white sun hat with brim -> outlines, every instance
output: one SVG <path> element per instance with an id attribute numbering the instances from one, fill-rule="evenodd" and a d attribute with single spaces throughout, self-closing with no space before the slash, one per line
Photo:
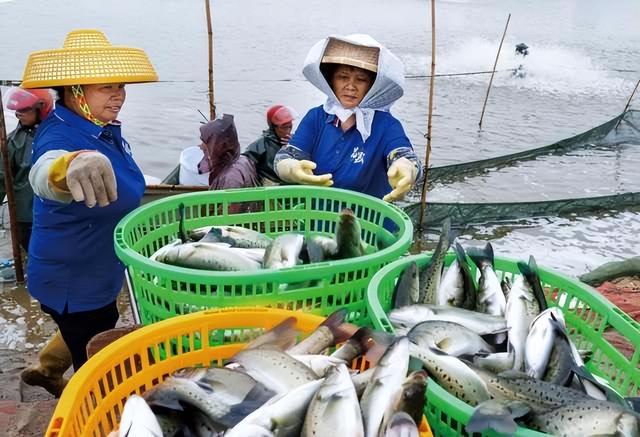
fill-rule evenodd
<path id="1" fill-rule="evenodd" d="M 310 49 L 305 60 L 303 68 L 303 74 L 310 82 L 327 96 L 327 100 L 324 105 L 325 111 L 331 114 L 335 114 L 343 122 L 352 115 L 356 114 L 356 125 L 365 142 L 369 135 L 375 111 L 387 111 L 404 94 L 404 67 L 403 62 L 381 44 L 369 35 L 363 34 L 354 34 L 345 36 L 330 36 L 319 41 Z M 358 107 L 351 109 L 343 109 L 320 68 L 321 63 L 336 63 L 354 66 L 375 72 L 376 79 Z"/>
<path id="2" fill-rule="evenodd" d="M 141 49 L 123 46 L 113 46 L 101 31 L 92 29 L 81 29 L 72 31 L 67 35 L 63 48 L 37 51 L 30 54 L 25 67 L 21 87 L 26 88 L 46 88 L 50 87 L 107 83 L 133 83 L 154 82 L 158 80 L 157 74 L 145 52 Z"/>

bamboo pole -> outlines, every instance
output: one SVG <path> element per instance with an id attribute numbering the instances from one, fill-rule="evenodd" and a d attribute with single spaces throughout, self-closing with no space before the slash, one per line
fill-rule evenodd
<path id="1" fill-rule="evenodd" d="M 640 80 L 638 80 L 631 95 L 628 100 L 622 113 L 622 114 L 626 113 L 637 90 L 640 84 Z M 616 125 L 613 129 L 617 129 L 623 117 L 621 116 Z"/>
<path id="2" fill-rule="evenodd" d="M 509 12 L 508 17 L 502 37 L 495 60 L 490 79 L 484 102 L 480 119 L 479 124 L 479 130 L 481 130 L 482 126 L 483 117 L 485 112 L 485 108 L 487 103 L 493 79 L 495 73 L 498 60 L 502 45 L 506 34 L 510 19 L 511 15 Z"/>
<path id="3" fill-rule="evenodd" d="M 216 111 L 214 95 L 214 76 L 213 69 L 214 65 L 213 38 L 212 22 L 211 15 L 210 4 L 210 0 L 205 0 L 206 12 L 208 35 L 208 59 L 209 63 L 208 68 L 209 96 L 210 120 L 214 120 L 216 117 Z"/>
<path id="4" fill-rule="evenodd" d="M 0 89 L 0 153 L 2 154 L 3 168 L 4 166 L 5 189 L 8 203 L 8 207 L 10 222 L 10 229 L 16 279 L 16 283 L 24 283 L 24 275 L 22 261 L 22 256 L 19 244 L 17 218 L 14 193 L 13 180 L 9 158 L 6 127 L 4 116 L 4 109 L 2 103 L 2 93 Z"/>
<path id="5" fill-rule="evenodd" d="M 422 188 L 420 213 L 419 228 L 422 229 L 425 209 L 428 185 L 429 163 L 431 151 L 432 127 L 433 94 L 434 87 L 435 71 L 436 44 L 435 41 L 435 0 L 431 0 L 431 29 L 432 33 L 431 38 L 431 72 L 429 88 L 429 92 L 427 128 L 427 132 L 426 137 L 427 141 L 425 157 L 425 173 Z"/>

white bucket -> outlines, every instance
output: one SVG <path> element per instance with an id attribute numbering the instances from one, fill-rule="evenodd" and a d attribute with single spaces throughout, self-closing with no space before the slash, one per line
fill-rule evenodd
<path id="1" fill-rule="evenodd" d="M 198 174 L 198 165 L 204 156 L 203 152 L 198 145 L 186 148 L 182 151 L 180 157 L 179 180 L 179 185 L 187 185 L 208 186 L 209 173 L 203 174 Z"/>

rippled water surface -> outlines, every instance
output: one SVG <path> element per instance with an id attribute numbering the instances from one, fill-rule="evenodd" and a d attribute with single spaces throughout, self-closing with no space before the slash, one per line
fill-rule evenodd
<path id="1" fill-rule="evenodd" d="M 435 81 L 431 165 L 442 165 L 491 157 L 546 145 L 590 129 L 618 115 L 623 110 L 640 73 L 640 3 L 636 0 L 605 1 L 460 0 L 436 2 L 436 73 L 440 75 Z M 242 146 L 256 139 L 265 125 L 263 112 L 276 101 L 293 106 L 302 114 L 323 101 L 322 95 L 303 79 L 300 68 L 309 47 L 328 34 L 369 33 L 388 47 L 405 62 L 407 77 L 404 97 L 393 107 L 419 154 L 424 156 L 428 106 L 428 73 L 431 62 L 430 3 L 425 0 L 296 1 L 292 0 L 212 0 L 215 50 L 215 95 L 218 111 L 234 114 Z M 174 167 L 182 148 L 198 143 L 199 109 L 207 115 L 207 40 L 203 1 L 197 0 L 113 0 L 107 5 L 97 0 L 0 0 L 0 80 L 20 79 L 29 51 L 60 46 L 69 29 L 100 27 L 114 44 L 144 47 L 158 71 L 161 82 L 127 86 L 128 98 L 121 115 L 124 133 L 145 173 L 161 177 Z M 431 199 L 441 201 L 514 201 L 596 196 L 640 190 L 640 147 L 634 143 L 614 148 L 589 148 L 561 156 L 549 156 L 447 186 L 435 185 Z M 640 247 L 640 211 L 620 211 L 598 216 L 539 219 L 488 227 L 462 229 L 461 239 L 472 245 L 493 240 L 497 253 L 519 257 L 534 254 L 540 263 L 574 275 L 603 263 L 637 254 Z M 50 329 L 26 295 L 5 287 L 0 312 L 5 329 L 0 344 L 31 347 Z M 490 75 L 450 75 L 491 70 L 508 14 L 512 15 L 485 112 L 482 131 L 478 133 L 478 124 Z M 530 46 L 530 55 L 523 61 L 514 55 L 514 45 L 522 41 Z M 525 78 L 514 78 L 510 71 L 523 64 Z M 9 129 L 16 125 L 12 113 L 5 114 Z M 637 97 L 631 106 L 639 109 Z"/>

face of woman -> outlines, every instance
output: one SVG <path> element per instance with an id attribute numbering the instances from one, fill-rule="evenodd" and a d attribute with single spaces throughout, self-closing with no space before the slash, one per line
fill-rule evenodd
<path id="1" fill-rule="evenodd" d="M 372 86 L 372 80 L 371 76 L 366 70 L 356 67 L 344 65 L 338 65 L 333 73 L 331 86 L 334 93 L 343 107 L 347 109 L 352 109 L 359 105 L 362 100 Z"/>
<path id="2" fill-rule="evenodd" d="M 38 111 L 37 107 L 31 107 L 20 110 L 16 110 L 15 115 L 17 119 L 18 119 L 22 126 L 27 127 L 31 127 L 35 125 L 38 121 Z"/>
<path id="3" fill-rule="evenodd" d="M 121 83 L 114 83 L 112 84 L 105 84 L 83 85 L 84 95 L 92 114 L 99 120 L 105 123 L 115 121 L 124 103 L 126 97 L 125 84 Z"/>

